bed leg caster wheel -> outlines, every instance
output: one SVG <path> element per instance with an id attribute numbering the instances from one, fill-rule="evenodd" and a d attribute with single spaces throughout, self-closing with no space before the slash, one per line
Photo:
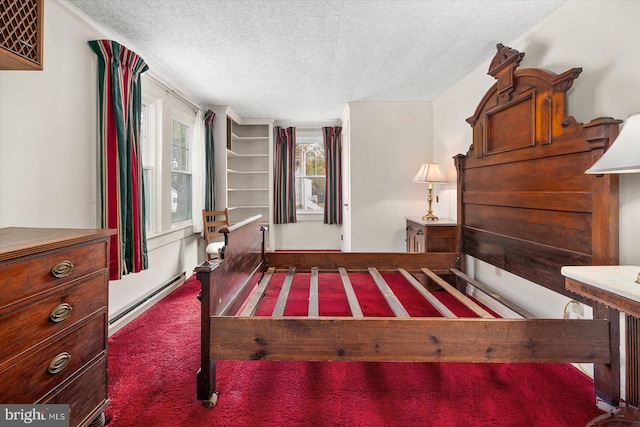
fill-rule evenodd
<path id="1" fill-rule="evenodd" d="M 208 408 L 212 408 L 216 405 L 218 398 L 218 392 L 214 392 L 208 400 L 202 402 L 204 407 Z"/>

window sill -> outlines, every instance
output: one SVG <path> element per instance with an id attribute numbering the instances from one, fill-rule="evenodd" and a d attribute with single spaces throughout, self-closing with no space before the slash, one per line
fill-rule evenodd
<path id="1" fill-rule="evenodd" d="M 322 222 L 324 214 L 321 211 L 320 213 L 316 212 L 303 211 L 299 211 L 295 214 L 297 215 L 298 222 Z"/>
<path id="2" fill-rule="evenodd" d="M 158 248 L 194 235 L 191 223 L 176 227 L 169 230 L 147 235 L 147 246 L 148 252 Z"/>

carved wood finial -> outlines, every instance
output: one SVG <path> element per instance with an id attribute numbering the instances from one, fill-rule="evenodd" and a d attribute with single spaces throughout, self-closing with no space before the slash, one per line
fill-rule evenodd
<path id="1" fill-rule="evenodd" d="M 492 61 L 489 68 L 488 74 L 496 78 L 501 71 L 509 66 L 513 69 L 517 68 L 519 64 L 522 60 L 525 54 L 524 52 L 520 52 L 512 48 L 505 46 L 499 42 L 497 45 L 497 52 Z"/>
<path id="2" fill-rule="evenodd" d="M 519 65 L 525 54 L 502 44 L 498 42 L 497 47 L 497 52 L 492 61 L 491 62 L 488 73 L 490 75 L 498 80 L 498 93 L 499 97 L 507 101 L 510 99 L 510 95 L 515 86 L 514 75 L 515 70 Z"/>

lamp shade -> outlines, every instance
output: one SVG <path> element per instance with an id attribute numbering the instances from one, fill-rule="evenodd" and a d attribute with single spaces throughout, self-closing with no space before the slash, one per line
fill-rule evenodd
<path id="1" fill-rule="evenodd" d="M 430 183 L 439 182 L 447 182 L 446 176 L 444 174 L 438 163 L 430 162 L 422 165 L 417 173 L 413 179 L 413 182 L 423 183 L 432 182 Z"/>
<path id="2" fill-rule="evenodd" d="M 640 112 L 629 116 L 618 136 L 604 154 L 584 173 L 591 174 L 620 173 L 636 173 L 640 172 Z"/>

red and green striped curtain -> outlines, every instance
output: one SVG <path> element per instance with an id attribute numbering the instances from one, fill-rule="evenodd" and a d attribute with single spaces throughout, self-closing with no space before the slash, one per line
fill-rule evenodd
<path id="1" fill-rule="evenodd" d="M 325 152 L 325 168 L 326 172 L 325 193 L 324 220 L 324 224 L 342 224 L 342 193 L 341 162 L 341 127 L 323 127 L 323 136 Z"/>
<path id="2" fill-rule="evenodd" d="M 204 206 L 205 210 L 210 211 L 215 210 L 215 171 L 214 148 L 214 123 L 215 113 L 209 109 L 204 115 L 205 135 L 205 195 Z"/>
<path id="3" fill-rule="evenodd" d="M 295 184 L 295 127 L 284 128 L 277 126 L 274 129 L 274 224 L 296 223 L 296 215 Z"/>
<path id="4" fill-rule="evenodd" d="M 117 230 L 116 234 L 111 237 L 109 274 L 111 280 L 118 280 L 125 274 L 141 271 L 148 268 L 148 260 L 146 243 L 144 193 L 142 174 L 142 160 L 140 156 L 141 75 L 148 67 L 142 58 L 132 51 L 114 41 L 106 40 L 93 40 L 88 43 L 98 57 L 99 145 L 102 213 L 102 227 Z"/>

